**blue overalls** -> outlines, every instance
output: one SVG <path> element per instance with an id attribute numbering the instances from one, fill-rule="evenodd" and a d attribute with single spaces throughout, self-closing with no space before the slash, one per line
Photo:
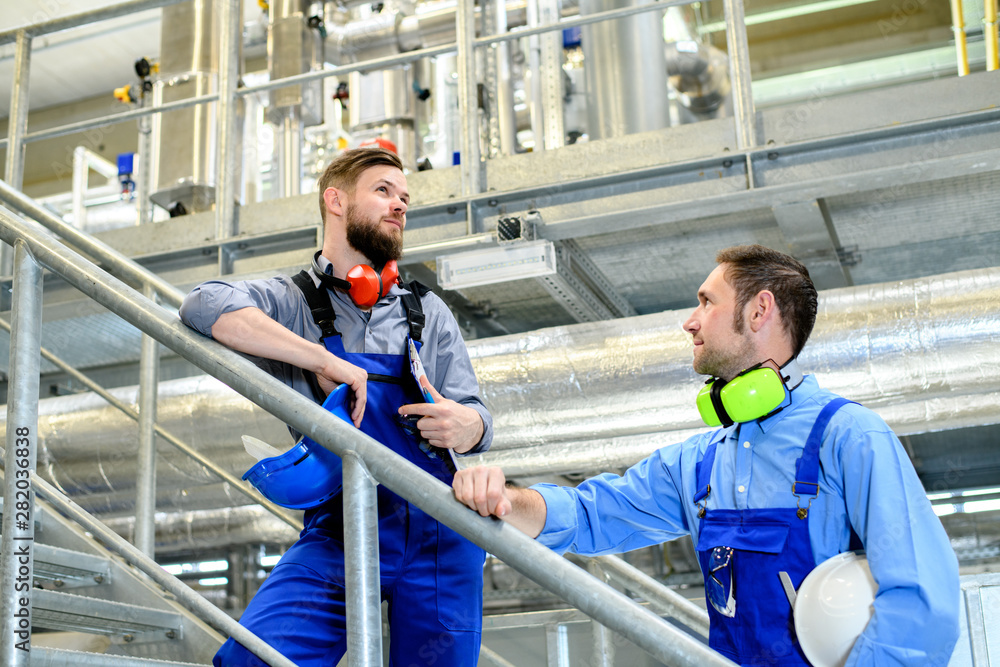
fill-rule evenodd
<path id="1" fill-rule="evenodd" d="M 787 572 L 796 589 L 815 565 L 808 529 L 808 507 L 737 510 L 729 509 L 706 509 L 702 501 L 708 497 L 717 443 L 712 443 L 696 468 L 698 491 L 694 497 L 700 517 L 697 551 L 705 582 L 707 606 L 710 618 L 710 647 L 743 666 L 808 666 L 794 633 L 792 609 L 779 578 L 779 572 Z M 849 401 L 838 397 L 823 407 L 811 431 L 796 465 L 793 491 L 798 496 L 818 496 L 819 452 L 826 427 L 835 412 Z"/>
<path id="2" fill-rule="evenodd" d="M 482 620 L 482 574 L 485 551 L 381 485 L 377 488 L 381 597 L 388 602 L 391 667 L 454 667 L 475 665 L 478 660 Z M 284 555 L 249 604 L 239 622 L 301 667 L 333 667 L 346 651 L 346 637 L 342 493 L 305 513 L 301 537 Z M 423 452 L 411 426 L 398 418 L 398 406 L 424 401 L 410 372 L 407 355 L 345 353 L 339 334 L 324 336 L 323 343 L 331 353 L 368 371 L 367 402 L 361 430 L 449 485 L 453 475 L 441 458 Z M 256 666 L 265 664 L 230 637 L 214 658 L 213 665 Z"/>

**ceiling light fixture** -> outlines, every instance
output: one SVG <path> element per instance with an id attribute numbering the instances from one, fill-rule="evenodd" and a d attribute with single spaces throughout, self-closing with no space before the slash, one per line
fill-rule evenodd
<path id="1" fill-rule="evenodd" d="M 445 289 L 457 289 L 554 274 L 556 270 L 556 252 L 553 242 L 545 240 L 538 240 L 520 243 L 513 243 L 490 248 L 440 256 L 437 259 L 437 275 L 439 285 Z"/>

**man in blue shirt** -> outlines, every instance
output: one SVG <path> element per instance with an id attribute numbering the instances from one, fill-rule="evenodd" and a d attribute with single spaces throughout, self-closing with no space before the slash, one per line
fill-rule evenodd
<path id="1" fill-rule="evenodd" d="M 570 488 L 542 484 L 526 489 L 508 486 L 500 469 L 481 467 L 460 471 L 453 483 L 456 498 L 485 516 L 496 515 L 553 549 L 591 555 L 626 551 L 691 534 L 706 581 L 711 647 L 742 665 L 809 665 L 792 626 L 792 608 L 780 579 L 786 576 L 796 588 L 814 567 L 839 553 L 863 547 L 878 588 L 872 617 L 848 656 L 846 665 L 946 665 L 957 640 L 960 598 L 957 561 L 947 537 L 900 442 L 879 416 L 820 388 L 813 376 L 802 376 L 795 361 L 815 323 L 818 296 L 805 267 L 789 256 L 760 246 L 740 246 L 720 251 L 717 266 L 698 290 L 699 305 L 683 325 L 694 341 L 694 371 L 714 377 L 713 389 L 737 385 L 729 382 L 766 366 L 776 370 L 778 404 L 743 419 L 730 419 L 718 394 L 711 400 L 724 427 L 659 450 L 621 475 L 603 474 Z"/>
<path id="2" fill-rule="evenodd" d="M 441 449 L 463 454 L 485 451 L 492 441 L 492 419 L 478 395 L 478 385 L 457 324 L 442 300 L 415 283 L 401 284 L 396 275 L 409 197 L 400 159 L 386 149 L 374 148 L 348 151 L 334 160 L 319 181 L 319 206 L 324 225 L 323 246 L 310 269 L 298 276 L 236 282 L 210 281 L 195 288 L 180 307 L 184 323 L 230 347 L 253 356 L 261 367 L 308 397 L 320 401 L 341 382 L 351 388 L 350 417 L 361 430 L 446 482 L 452 478 Z M 381 485 L 378 490 L 380 571 L 383 599 L 388 599 L 392 665 L 458 666 L 476 664 L 480 645 L 484 551 Z M 342 498 L 340 494 L 306 512 L 301 537 L 284 555 L 242 615 L 239 622 L 302 667 L 336 665 L 346 650 Z M 214 658 L 215 666 L 247 666 L 264 664 L 230 638 Z M 426 403 L 411 373 L 407 352 L 411 337 L 419 348 L 429 384 L 422 387 L 434 400 Z"/>

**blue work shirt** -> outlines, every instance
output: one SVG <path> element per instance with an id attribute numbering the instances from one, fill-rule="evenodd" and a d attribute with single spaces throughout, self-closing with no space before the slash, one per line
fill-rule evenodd
<path id="1" fill-rule="evenodd" d="M 957 558 L 902 445 L 882 419 L 864 407 L 851 403 L 835 413 L 820 451 L 820 492 L 809 508 L 809 537 L 816 564 L 849 549 L 852 528 L 864 545 L 872 574 L 878 585 L 873 617 L 850 654 L 846 667 L 877 665 L 946 665 L 959 636 L 960 591 Z M 809 506 L 808 495 L 797 500 L 792 491 L 796 461 L 821 408 L 836 395 L 820 389 L 814 377 L 808 376 L 791 394 L 790 404 L 772 417 L 706 433 L 657 451 L 619 476 L 605 473 L 571 488 L 545 484 L 533 486 L 543 497 L 547 508 L 546 522 L 538 541 L 555 550 L 591 555 L 627 551 L 688 535 L 697 543 L 699 520 L 693 498 L 697 490 L 696 468 L 710 442 L 718 442 L 707 509 L 752 509 Z"/>
<path id="2" fill-rule="evenodd" d="M 321 334 L 302 293 L 288 276 L 281 275 L 274 278 L 232 282 L 212 280 L 195 287 L 179 308 L 180 319 L 190 327 L 211 338 L 212 327 L 222 314 L 254 306 L 294 333 L 311 342 L 319 343 Z M 455 319 L 442 300 L 431 292 L 420 297 L 426 320 L 421 339 L 423 343 L 420 354 L 429 381 L 443 396 L 476 410 L 483 420 L 483 435 L 480 442 L 465 455 L 486 451 L 492 442 L 493 432 L 492 417 L 479 396 L 479 386 L 464 342 Z M 355 306 L 348 294 L 339 290 L 326 290 L 336 314 L 336 329 L 341 335 L 345 351 L 351 353 L 405 354 L 409 329 L 401 297 L 410 290 L 393 284 L 388 294 L 377 302 L 368 313 Z M 313 393 L 301 370 L 287 363 L 261 359 L 256 361 L 262 369 L 312 400 Z M 328 260 L 320 255 L 318 259 L 321 270 L 325 270 Z M 320 283 L 310 268 L 309 274 L 318 287 Z"/>

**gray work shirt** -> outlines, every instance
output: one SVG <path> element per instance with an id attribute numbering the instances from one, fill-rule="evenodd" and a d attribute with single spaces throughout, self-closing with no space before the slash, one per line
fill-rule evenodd
<path id="1" fill-rule="evenodd" d="M 314 321 L 303 294 L 288 276 L 280 275 L 270 279 L 229 282 L 214 279 L 195 287 L 179 308 L 180 319 L 188 326 L 211 338 L 211 326 L 224 314 L 249 307 L 256 307 L 294 333 L 312 342 L 320 343 L 321 331 Z M 492 417 L 480 398 L 478 385 L 465 344 L 455 319 L 442 300 L 432 292 L 420 297 L 426 321 L 422 336 L 421 359 L 430 382 L 443 396 L 476 410 L 482 418 L 484 429 L 482 439 L 468 454 L 486 451 L 492 442 L 493 432 Z M 336 329 L 341 335 L 345 351 L 351 353 L 405 354 L 409 328 L 400 296 L 410 290 L 396 285 L 367 313 L 359 309 L 345 292 L 326 289 L 336 314 Z M 264 359 L 255 359 L 260 367 L 300 393 L 313 400 L 313 393 L 301 370 L 285 363 Z M 320 283 L 311 268 L 309 274 L 318 287 Z M 320 264 L 328 264 L 323 257 L 319 257 Z"/>

